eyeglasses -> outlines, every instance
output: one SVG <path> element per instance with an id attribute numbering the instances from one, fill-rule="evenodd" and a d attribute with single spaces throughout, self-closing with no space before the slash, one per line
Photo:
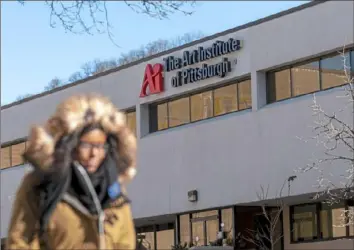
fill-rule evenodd
<path id="1" fill-rule="evenodd" d="M 79 147 L 86 150 L 91 150 L 95 148 L 99 150 L 104 150 L 104 151 L 108 150 L 109 146 L 107 143 L 94 143 L 84 142 L 80 142 Z"/>

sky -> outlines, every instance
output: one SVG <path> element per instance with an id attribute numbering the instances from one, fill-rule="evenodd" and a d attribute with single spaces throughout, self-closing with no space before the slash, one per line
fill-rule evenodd
<path id="1" fill-rule="evenodd" d="M 50 27 L 50 11 L 43 1 L 34 2 L 30 1 L 22 5 L 15 1 L 1 1 L 1 106 L 15 101 L 18 96 L 28 94 L 36 94 L 42 92 L 49 81 L 55 77 L 66 79 L 86 62 L 96 59 L 102 60 L 119 57 L 120 54 L 139 47 L 160 38 L 165 39 L 173 38 L 184 33 L 201 31 L 204 35 L 211 35 L 270 15 L 305 3 L 310 1 L 198 1 L 194 9 L 194 15 L 186 16 L 180 13 L 175 13 L 166 20 L 155 19 L 143 14 L 137 14 L 122 2 L 110 3 L 108 7 L 109 16 L 115 43 L 119 45 L 119 48 L 108 38 L 107 34 L 83 35 L 68 33 L 59 25 L 55 28 Z"/>

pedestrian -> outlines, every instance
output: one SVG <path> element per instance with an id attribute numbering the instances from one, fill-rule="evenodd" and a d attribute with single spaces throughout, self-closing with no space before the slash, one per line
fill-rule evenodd
<path id="1" fill-rule="evenodd" d="M 136 138 L 126 125 L 124 113 L 118 111 L 108 99 L 97 95 L 81 95 L 71 97 L 59 105 L 56 111 L 43 127 L 37 125 L 31 129 L 28 141 L 28 146 L 24 154 L 24 159 L 33 166 L 33 171 L 25 176 L 18 190 L 12 212 L 6 245 L 6 249 L 136 249 L 136 235 L 129 200 L 126 194 L 125 186 L 134 176 L 136 172 Z"/>

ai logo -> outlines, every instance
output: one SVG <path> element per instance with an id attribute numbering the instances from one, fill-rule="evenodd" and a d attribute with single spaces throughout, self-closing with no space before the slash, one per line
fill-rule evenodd
<path id="1" fill-rule="evenodd" d="M 147 65 L 146 66 L 143 81 L 141 90 L 140 95 L 140 97 L 144 97 L 149 95 L 152 94 L 156 94 L 162 92 L 163 92 L 164 88 L 163 87 L 163 65 L 161 64 L 156 64 L 152 66 L 153 65 L 149 64 Z M 146 91 L 149 89 L 149 92 Z"/>

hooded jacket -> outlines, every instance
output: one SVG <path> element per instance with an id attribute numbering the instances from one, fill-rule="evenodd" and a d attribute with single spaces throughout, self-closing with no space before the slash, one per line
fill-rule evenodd
<path id="1" fill-rule="evenodd" d="M 115 135 L 119 158 L 115 159 L 118 170 L 118 181 L 122 187 L 122 191 L 125 195 L 125 186 L 134 176 L 136 172 L 136 139 L 132 132 L 127 128 L 124 114 L 117 110 L 109 100 L 97 95 L 84 95 L 72 97 L 60 104 L 55 113 L 43 127 L 37 126 L 32 128 L 29 137 L 29 145 L 24 155 L 25 159 L 32 164 L 35 170 L 25 176 L 17 192 L 12 212 L 6 245 L 6 249 L 43 249 L 43 240 L 47 249 L 136 249 L 136 236 L 130 204 L 120 195 L 109 207 L 103 210 L 98 209 L 98 215 L 92 215 L 76 198 L 65 192 L 51 214 L 45 235 L 38 237 L 39 198 L 34 188 L 40 181 L 40 175 L 53 171 L 64 172 L 69 169 L 53 169 L 55 158 L 55 146 L 59 139 L 91 124 L 100 124 L 106 133 Z M 91 184 L 86 181 L 87 186 Z"/>

